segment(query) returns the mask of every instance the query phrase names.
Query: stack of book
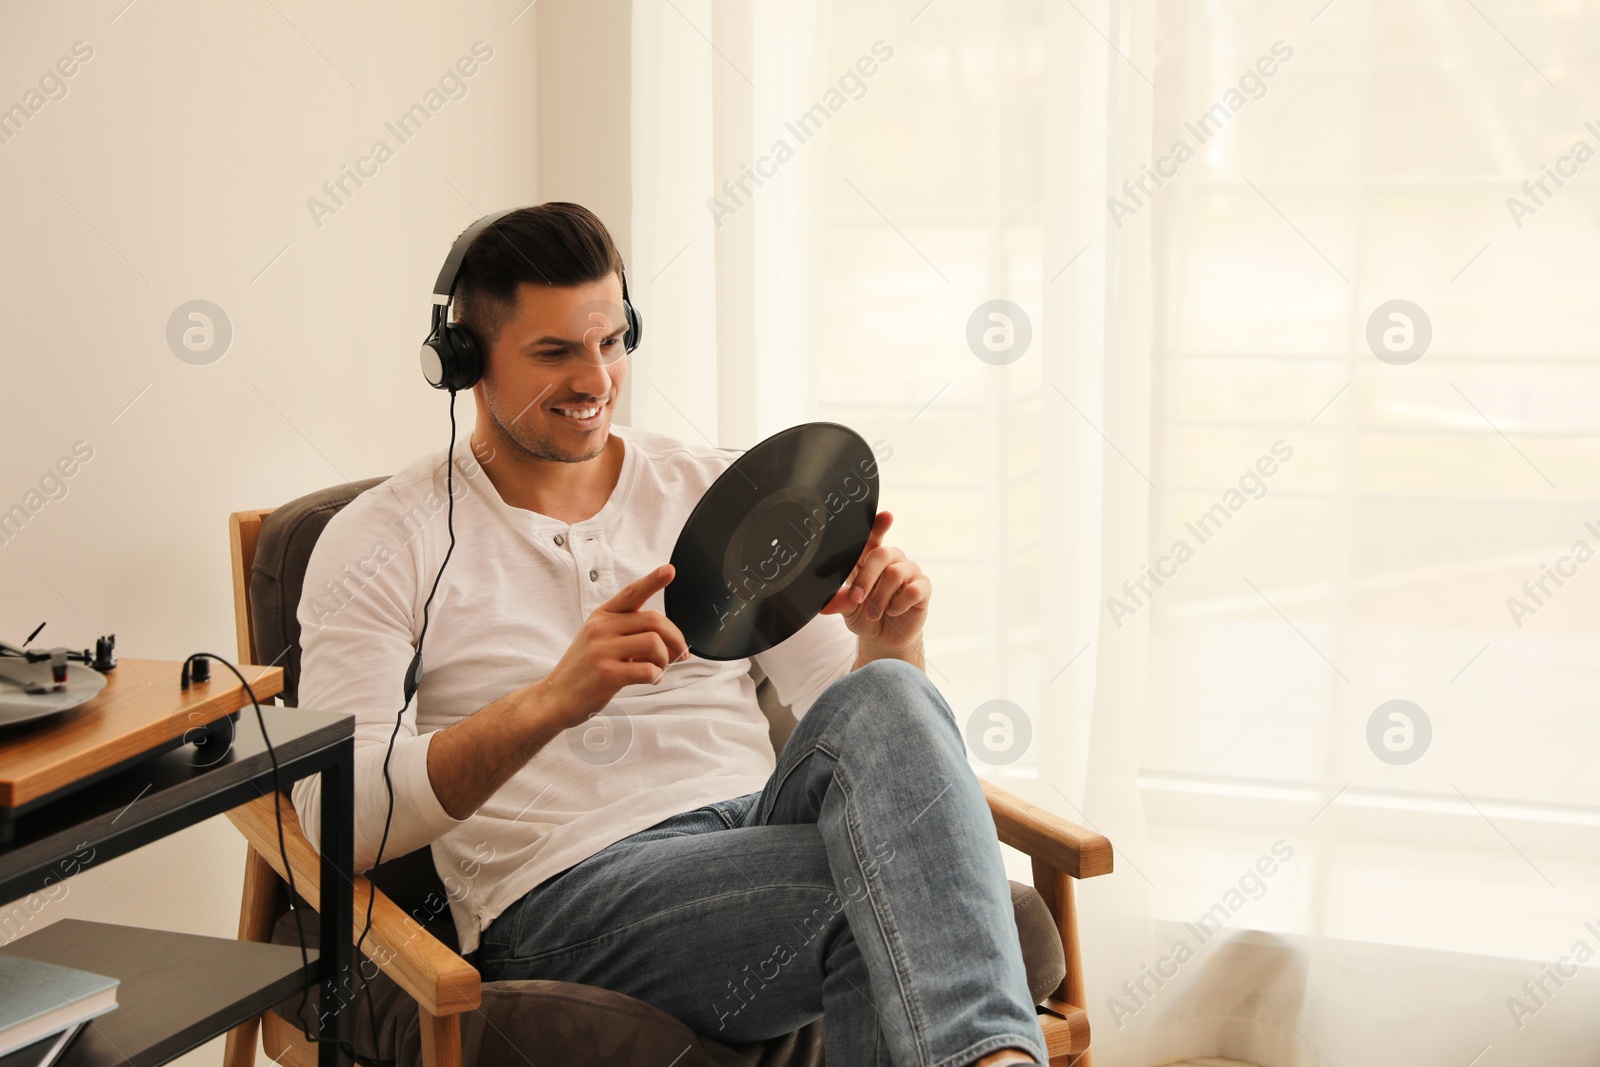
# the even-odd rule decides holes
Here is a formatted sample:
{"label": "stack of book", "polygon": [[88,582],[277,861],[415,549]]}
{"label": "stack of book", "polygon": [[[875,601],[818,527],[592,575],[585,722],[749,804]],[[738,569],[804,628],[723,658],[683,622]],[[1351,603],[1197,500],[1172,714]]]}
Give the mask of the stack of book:
{"label": "stack of book", "polygon": [[90,1020],[117,1008],[117,979],[85,971],[0,953],[0,1067],[45,1067],[56,1062]]}

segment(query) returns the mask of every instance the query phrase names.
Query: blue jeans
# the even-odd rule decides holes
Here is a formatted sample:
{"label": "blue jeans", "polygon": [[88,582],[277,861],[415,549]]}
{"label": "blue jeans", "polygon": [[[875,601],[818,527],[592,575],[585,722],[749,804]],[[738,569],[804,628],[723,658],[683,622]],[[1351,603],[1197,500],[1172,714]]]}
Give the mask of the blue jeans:
{"label": "blue jeans", "polygon": [[799,722],[763,790],[673,816],[615,843],[533,888],[483,931],[477,962],[485,980],[548,979],[606,987],[652,1004],[709,1037],[734,1045],[784,1035],[823,1015],[826,1062],[840,1066],[961,1067],[1000,1047],[1021,1047],[1045,1064],[1045,1043],[1029,992],[995,825],[978,781],[967,762],[962,734],[943,696],[921,670],[901,661],[882,659],[852,672],[828,687]]}

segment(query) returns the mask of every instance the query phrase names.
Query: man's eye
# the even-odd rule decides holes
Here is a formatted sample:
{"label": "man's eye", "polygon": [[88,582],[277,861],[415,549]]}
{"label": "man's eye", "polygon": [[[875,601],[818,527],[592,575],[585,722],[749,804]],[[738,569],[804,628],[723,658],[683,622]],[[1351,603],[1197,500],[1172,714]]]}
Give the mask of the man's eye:
{"label": "man's eye", "polygon": [[614,337],[606,339],[603,343],[606,347],[611,347],[617,345],[622,339]]}

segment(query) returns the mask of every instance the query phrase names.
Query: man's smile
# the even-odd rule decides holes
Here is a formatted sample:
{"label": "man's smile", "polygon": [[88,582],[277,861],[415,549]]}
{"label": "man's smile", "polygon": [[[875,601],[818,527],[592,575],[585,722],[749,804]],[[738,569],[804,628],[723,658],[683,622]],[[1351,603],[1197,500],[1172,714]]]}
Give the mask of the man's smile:
{"label": "man's smile", "polygon": [[603,419],[606,403],[593,403],[585,405],[553,405],[550,410],[558,414],[562,420],[577,429],[588,429],[598,427]]}

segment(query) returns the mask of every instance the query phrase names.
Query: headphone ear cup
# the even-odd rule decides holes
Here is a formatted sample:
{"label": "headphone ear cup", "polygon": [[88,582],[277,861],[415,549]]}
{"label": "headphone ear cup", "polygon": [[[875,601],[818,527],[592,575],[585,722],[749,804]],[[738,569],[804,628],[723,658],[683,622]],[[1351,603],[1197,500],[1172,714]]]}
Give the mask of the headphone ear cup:
{"label": "headphone ear cup", "polygon": [[625,296],[624,301],[625,318],[629,326],[624,338],[625,351],[631,354],[639,345],[642,339],[642,316]]}
{"label": "headphone ear cup", "polygon": [[448,343],[441,335],[440,330],[435,330],[424,342],[420,349],[419,358],[420,366],[423,376],[429,385],[437,389],[447,388],[446,380],[453,358],[449,350]]}
{"label": "headphone ear cup", "polygon": [[470,388],[480,380],[484,367],[483,353],[474,333],[468,327],[452,322],[445,325],[445,336],[453,351],[452,381],[448,388],[463,390]]}
{"label": "headphone ear cup", "polygon": [[481,349],[470,329],[457,323],[448,322],[441,325],[424,343],[420,351],[420,365],[425,380],[435,388],[457,391],[470,388],[481,378],[483,367]]}

